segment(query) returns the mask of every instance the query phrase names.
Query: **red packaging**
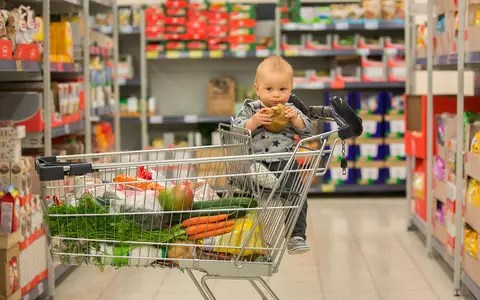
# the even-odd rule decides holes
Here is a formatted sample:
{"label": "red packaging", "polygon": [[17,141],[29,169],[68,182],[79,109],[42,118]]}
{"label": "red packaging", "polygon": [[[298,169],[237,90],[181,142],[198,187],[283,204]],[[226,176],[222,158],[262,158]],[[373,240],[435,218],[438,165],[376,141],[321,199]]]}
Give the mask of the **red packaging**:
{"label": "red packaging", "polygon": [[11,233],[17,230],[19,222],[20,200],[18,196],[14,197],[11,193],[7,193],[1,198],[0,203],[0,232]]}
{"label": "red packaging", "polygon": [[167,25],[185,25],[187,21],[186,18],[182,17],[165,17],[164,22]]}
{"label": "red packaging", "polygon": [[161,44],[148,44],[146,47],[146,51],[149,52],[161,52],[165,50],[165,47]]}
{"label": "red packaging", "polygon": [[207,48],[207,44],[203,41],[192,41],[187,43],[187,49],[190,50],[206,50]]}
{"label": "red packaging", "polygon": [[232,44],[250,43],[254,43],[256,40],[256,36],[254,35],[245,35],[241,36],[229,36],[228,38],[228,42]]}
{"label": "red packaging", "polygon": [[150,39],[156,39],[163,38],[164,31],[164,27],[162,26],[154,26],[150,27],[146,27],[145,32],[147,38]]}
{"label": "red packaging", "polygon": [[190,21],[186,23],[186,27],[189,29],[196,29],[207,30],[208,28],[208,23],[204,22],[190,22]]}
{"label": "red packaging", "polygon": [[229,24],[229,20],[227,19],[209,19],[209,24],[214,25],[225,26]]}
{"label": "red packaging", "polygon": [[0,55],[0,59],[4,60],[5,59],[12,59],[12,42],[9,40],[0,40],[0,50],[1,48]]}
{"label": "red packaging", "polygon": [[165,28],[165,33],[171,34],[169,33],[177,34],[181,34],[186,33],[186,27],[183,25],[167,25]]}
{"label": "red packaging", "polygon": [[166,47],[167,50],[184,50],[185,48],[185,42],[171,41],[173,42],[167,42],[165,47]]}
{"label": "red packaging", "polygon": [[167,16],[178,17],[185,17],[187,12],[185,8],[170,8],[166,10],[166,14]]}
{"label": "red packaging", "polygon": [[200,40],[202,41],[207,40],[207,33],[189,33],[186,35],[188,35],[190,40]]}
{"label": "red packaging", "polygon": [[186,34],[165,34],[164,37],[165,40],[185,40],[189,39],[189,36]]}
{"label": "red packaging", "polygon": [[229,47],[230,46],[226,43],[219,43],[217,44],[209,44],[208,47],[209,50],[216,50],[227,51]]}
{"label": "red packaging", "polygon": [[229,31],[229,27],[227,26],[214,25],[210,25],[209,27],[208,25],[208,31],[211,32],[228,33]]}
{"label": "red packaging", "polygon": [[228,42],[228,38],[210,38],[208,41],[208,43],[209,45],[213,45],[222,43],[226,43]]}
{"label": "red packaging", "polygon": [[209,30],[208,35],[209,37],[214,38],[225,38],[229,36],[228,33],[229,32],[212,31],[214,32],[210,31]]}
{"label": "red packaging", "polygon": [[154,26],[162,24],[163,20],[163,10],[159,8],[151,7],[149,7],[145,9],[145,14],[146,26]]}
{"label": "red packaging", "polygon": [[25,60],[38,61],[40,58],[40,49],[38,44],[18,44],[13,57],[16,60]]}
{"label": "red packaging", "polygon": [[166,9],[167,8],[186,8],[187,6],[187,1],[180,1],[176,0],[174,1],[166,1],[164,5]]}
{"label": "red packaging", "polygon": [[209,11],[214,12],[218,12],[227,13],[228,11],[228,7],[222,3],[211,3],[209,9]]}
{"label": "red packaging", "polygon": [[241,27],[254,28],[256,24],[256,20],[254,19],[250,19],[246,20],[230,20],[228,24],[230,28],[237,28]]}
{"label": "red packaging", "polygon": [[191,10],[206,10],[208,8],[206,3],[188,3],[187,6],[188,9]]}
{"label": "red packaging", "polygon": [[229,15],[228,13],[216,12],[211,12],[207,14],[209,15],[208,16],[209,20],[219,19],[223,20],[227,20],[229,19]]}

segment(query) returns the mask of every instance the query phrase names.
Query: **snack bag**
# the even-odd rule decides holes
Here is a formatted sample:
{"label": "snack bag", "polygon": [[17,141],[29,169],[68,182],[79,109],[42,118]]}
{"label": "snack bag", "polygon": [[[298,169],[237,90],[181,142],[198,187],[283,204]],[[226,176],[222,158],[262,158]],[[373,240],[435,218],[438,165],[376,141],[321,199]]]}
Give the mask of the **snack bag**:
{"label": "snack bag", "polygon": [[478,207],[480,203],[479,190],[480,186],[479,182],[474,179],[469,179],[468,188],[467,187],[466,198],[466,203],[471,204],[472,204],[477,207]]}

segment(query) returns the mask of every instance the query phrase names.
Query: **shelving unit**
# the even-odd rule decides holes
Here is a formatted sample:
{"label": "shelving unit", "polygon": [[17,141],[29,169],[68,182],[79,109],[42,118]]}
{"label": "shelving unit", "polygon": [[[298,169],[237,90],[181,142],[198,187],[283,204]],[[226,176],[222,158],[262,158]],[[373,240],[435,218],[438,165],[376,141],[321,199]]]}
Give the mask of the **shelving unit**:
{"label": "shelving unit", "polygon": [[[471,29],[475,30],[479,27],[467,24],[466,7],[473,1],[449,1],[429,0],[424,6],[411,0],[406,4],[409,8],[406,23],[408,69],[407,94],[412,107],[421,107],[424,121],[421,128],[413,127],[406,129],[411,132],[422,130],[419,136],[410,135],[407,142],[408,160],[407,205],[410,216],[409,229],[418,228],[426,238],[426,252],[438,254],[453,271],[453,289],[457,296],[464,286],[478,299],[480,298],[480,281],[471,277],[471,269],[478,270],[477,261],[468,251],[464,235],[466,224],[473,221],[471,214],[476,212],[476,206],[467,202],[465,188],[469,185],[463,181],[472,178],[478,178],[474,170],[479,167],[475,154],[470,152],[471,137],[467,134],[473,125],[465,124],[464,110],[479,111],[476,82],[470,78],[477,76],[480,55],[477,51],[467,51],[466,45],[473,38],[467,34]],[[455,35],[456,28],[444,28],[454,32],[453,39],[447,41],[448,47],[441,45],[443,32],[435,33],[434,10],[439,15],[454,15],[458,10],[458,36]],[[435,128],[440,126],[435,117],[442,112],[454,113],[448,123],[448,133],[443,146],[439,144]],[[426,20],[428,31],[426,45],[418,46],[414,14],[427,15]],[[438,174],[434,174],[434,155],[441,157],[445,152],[453,159],[448,159],[446,170],[455,169],[446,173],[444,181],[439,179]],[[424,170],[424,198],[418,201],[419,196],[413,185],[413,173],[418,169]],[[446,243],[438,238],[442,233],[440,223],[435,214],[439,205],[444,207],[449,214],[445,213]],[[449,89],[444,89],[437,84],[439,78],[448,78],[453,81]],[[419,90],[418,73],[426,74],[419,77],[427,80],[426,89],[424,83]],[[415,211],[411,208],[414,197],[415,207]],[[419,97],[415,95],[427,93]]]}

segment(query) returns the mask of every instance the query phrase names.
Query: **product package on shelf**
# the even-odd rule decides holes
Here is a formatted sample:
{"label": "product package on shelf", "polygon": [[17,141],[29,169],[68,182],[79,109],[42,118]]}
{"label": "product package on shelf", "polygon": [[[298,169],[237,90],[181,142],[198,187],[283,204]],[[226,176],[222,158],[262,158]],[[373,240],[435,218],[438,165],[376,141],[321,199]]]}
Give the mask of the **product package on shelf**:
{"label": "product package on shelf", "polygon": [[385,184],[388,176],[388,171],[385,167],[384,161],[369,161],[365,162],[355,161],[355,173],[356,183],[362,185],[372,185]]}
{"label": "product package on shelf", "polygon": [[208,86],[207,107],[207,111],[209,115],[216,116],[233,116],[235,108],[235,86],[236,86],[235,82],[232,78],[226,77],[222,77],[220,78],[211,80]]}
{"label": "product package on shelf", "polygon": [[403,161],[386,161],[384,167],[384,168],[386,175],[385,183],[388,184],[405,184],[406,182],[406,172],[407,174],[406,163]]}
{"label": "product package on shelf", "polygon": [[356,184],[355,178],[355,167],[353,162],[350,162],[347,169],[345,174],[343,174],[343,170],[338,162],[332,162],[329,167],[323,179],[323,182],[328,185],[349,185]]}
{"label": "product package on shelf", "polygon": [[8,235],[0,234],[0,299],[11,300],[20,300],[22,294],[21,291],[21,274],[20,241],[20,232],[17,231]]}

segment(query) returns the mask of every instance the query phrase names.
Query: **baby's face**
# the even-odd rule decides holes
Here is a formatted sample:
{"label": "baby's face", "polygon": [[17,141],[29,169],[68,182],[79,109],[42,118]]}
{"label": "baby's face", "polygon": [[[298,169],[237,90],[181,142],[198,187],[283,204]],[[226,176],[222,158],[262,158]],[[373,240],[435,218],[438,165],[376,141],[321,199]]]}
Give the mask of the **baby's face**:
{"label": "baby's face", "polygon": [[257,95],[266,107],[272,107],[279,104],[283,104],[287,103],[291,93],[292,89],[292,79],[291,75],[287,74],[277,73],[272,72],[268,74],[264,73],[257,77],[257,82],[255,83],[255,87]]}

